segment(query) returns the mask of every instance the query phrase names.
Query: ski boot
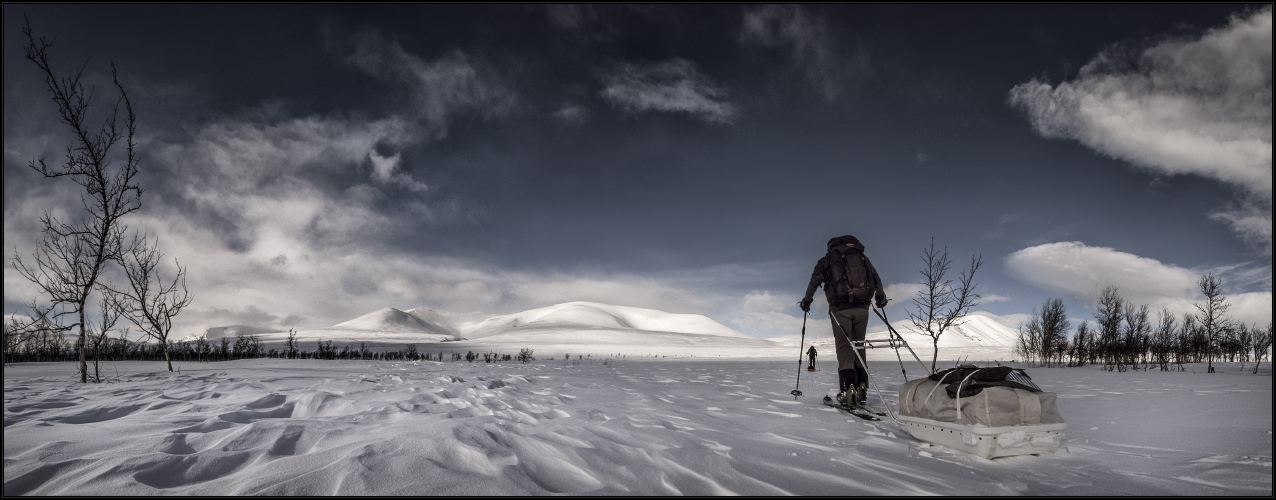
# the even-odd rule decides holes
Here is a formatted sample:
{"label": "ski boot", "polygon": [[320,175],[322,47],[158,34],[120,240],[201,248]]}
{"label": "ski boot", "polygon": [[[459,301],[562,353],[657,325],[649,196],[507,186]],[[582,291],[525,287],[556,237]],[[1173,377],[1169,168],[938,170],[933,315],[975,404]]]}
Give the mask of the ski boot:
{"label": "ski boot", "polygon": [[866,404],[867,398],[867,384],[861,384],[856,385],[854,391],[856,395],[855,400],[857,404],[861,406]]}
{"label": "ski boot", "polygon": [[847,391],[841,392],[837,394],[836,399],[837,403],[843,408],[848,409],[852,409],[859,405],[859,401],[856,390],[852,389]]}

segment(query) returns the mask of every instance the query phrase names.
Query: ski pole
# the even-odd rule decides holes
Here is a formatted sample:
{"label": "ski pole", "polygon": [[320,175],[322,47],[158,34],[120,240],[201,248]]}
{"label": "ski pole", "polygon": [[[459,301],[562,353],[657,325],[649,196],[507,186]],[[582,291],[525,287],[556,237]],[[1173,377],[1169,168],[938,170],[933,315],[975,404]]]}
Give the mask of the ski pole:
{"label": "ski pole", "polygon": [[797,382],[795,388],[791,393],[795,398],[795,401],[798,396],[802,396],[803,394],[800,390],[800,377],[802,369],[802,361],[804,342],[805,328],[807,316],[810,311],[804,311],[803,326],[802,324],[798,363]]}
{"label": "ski pole", "polygon": [[[903,422],[896,418],[875,380],[867,368],[866,360],[861,356],[856,348],[857,343],[853,339],[830,309],[829,315],[833,322],[843,334],[847,341],[851,345],[851,350],[860,365],[865,368],[865,373],[868,377],[870,383],[878,395],[882,405],[886,410],[889,417],[898,425],[903,426]],[[864,341],[859,341],[858,344],[862,346]]]}
{"label": "ski pole", "polygon": [[[891,344],[893,348],[897,355],[897,359],[901,367],[901,371],[903,375],[905,381],[907,384],[908,380],[906,370],[902,362],[902,358],[898,350],[898,346],[895,345],[894,338],[892,338]],[[875,313],[879,314],[879,318],[882,318],[885,323],[884,316],[878,310],[875,306],[870,305],[873,309]],[[888,327],[889,330],[889,323],[887,323]]]}
{"label": "ski pole", "polygon": [[928,366],[923,362],[920,359],[903,338],[891,325],[889,321],[884,314],[884,312],[874,308],[873,310],[886,325],[891,334],[898,338],[901,342],[910,352],[917,361],[929,374],[933,374]]}

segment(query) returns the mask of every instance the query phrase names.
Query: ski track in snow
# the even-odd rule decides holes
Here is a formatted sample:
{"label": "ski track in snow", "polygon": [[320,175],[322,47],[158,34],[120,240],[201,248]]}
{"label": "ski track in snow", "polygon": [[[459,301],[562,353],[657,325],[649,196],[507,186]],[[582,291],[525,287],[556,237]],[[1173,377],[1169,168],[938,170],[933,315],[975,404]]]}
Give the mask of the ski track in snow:
{"label": "ski track in snow", "polygon": [[[792,399],[795,363],[788,361],[594,360],[515,363],[254,360],[182,365],[180,375],[160,371],[161,363],[120,362],[118,383],[78,385],[72,363],[24,363],[4,368],[4,495],[116,495],[161,494],[240,495],[429,494],[820,495],[974,495],[991,494],[1272,495],[1271,370],[1255,375],[1229,368],[1213,375],[1157,372],[1111,373],[1092,368],[1030,368],[1028,373],[1046,389],[1059,393],[1060,410],[1070,426],[1057,454],[985,460],[915,440],[888,419],[867,423],[819,403],[836,379],[835,372],[802,373],[804,397]],[[896,363],[870,362],[892,408],[901,377]]]}

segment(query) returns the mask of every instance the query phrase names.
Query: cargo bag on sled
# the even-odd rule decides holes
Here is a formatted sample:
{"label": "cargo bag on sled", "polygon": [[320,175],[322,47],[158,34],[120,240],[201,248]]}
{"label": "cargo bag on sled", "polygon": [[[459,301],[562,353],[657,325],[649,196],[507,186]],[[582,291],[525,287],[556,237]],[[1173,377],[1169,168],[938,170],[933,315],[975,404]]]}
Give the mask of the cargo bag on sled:
{"label": "cargo bag on sled", "polygon": [[1066,424],[1056,408],[1056,394],[1042,391],[1022,370],[1005,367],[982,368],[966,365],[903,384],[899,390],[900,419],[909,433],[919,439],[987,458],[1027,454],[1052,453],[1059,446]]}

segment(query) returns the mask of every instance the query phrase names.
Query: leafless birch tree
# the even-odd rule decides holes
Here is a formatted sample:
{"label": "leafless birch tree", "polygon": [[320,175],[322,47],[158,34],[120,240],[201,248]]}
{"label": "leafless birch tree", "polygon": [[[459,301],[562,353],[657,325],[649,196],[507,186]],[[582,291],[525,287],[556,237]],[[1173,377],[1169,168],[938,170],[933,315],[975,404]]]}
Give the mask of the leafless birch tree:
{"label": "leafless birch tree", "polygon": [[1206,336],[1207,343],[1206,352],[1208,373],[1215,373],[1212,363],[1215,352],[1216,337],[1224,330],[1230,326],[1228,320],[1224,317],[1230,306],[1221,290],[1222,280],[1213,274],[1213,272],[1199,277],[1198,286],[1206,300],[1203,304],[1194,304],[1200,314],[1198,318]]}
{"label": "leafless birch tree", "polygon": [[168,371],[173,372],[168,346],[168,337],[171,331],[173,318],[194,299],[185,286],[186,270],[175,260],[177,271],[171,282],[162,279],[158,267],[163,255],[158,251],[158,238],[153,244],[143,238],[134,239],[128,250],[119,260],[124,269],[129,285],[128,289],[110,292],[119,294],[127,299],[118,302],[121,313],[145,335],[157,341],[167,364]]}
{"label": "leafless birch tree", "polygon": [[[43,297],[27,304],[35,316],[20,329],[53,329],[57,334],[78,329],[77,349],[81,382],[87,382],[86,345],[88,327],[85,308],[92,294],[99,289],[99,279],[108,263],[120,257],[124,230],[120,218],[139,209],[142,190],[133,180],[138,170],[138,157],[135,151],[136,118],[127,94],[112,65],[112,80],[120,96],[101,125],[95,128],[89,124],[89,111],[94,89],[85,87],[82,79],[85,65],[61,78],[53,70],[48,53],[55,41],[35,36],[28,20],[22,30],[27,39],[24,49],[26,59],[32,61],[43,74],[47,90],[56,105],[62,121],[74,134],[74,145],[66,147],[64,165],[51,167],[42,159],[32,160],[28,165],[47,178],[68,177],[85,189],[80,199],[86,215],[66,222],[46,212],[41,218],[43,238],[37,246],[31,261],[26,261],[15,251],[13,263],[19,274],[36,285]],[[124,109],[123,123],[119,119],[121,104]],[[122,156],[115,147],[121,145],[125,148]]]}
{"label": "leafless birch tree", "polygon": [[933,240],[922,256],[924,267],[920,272],[923,276],[922,288],[912,300],[915,310],[906,310],[916,331],[925,333],[931,337],[934,346],[931,371],[935,373],[938,351],[938,339],[949,327],[958,326],[960,322],[978,302],[980,296],[974,291],[977,286],[973,279],[976,271],[982,264],[982,259],[977,256],[972,256],[970,268],[961,272],[959,278],[959,287],[953,288],[951,279],[946,278],[951,266],[946,247],[941,252],[936,249]]}

